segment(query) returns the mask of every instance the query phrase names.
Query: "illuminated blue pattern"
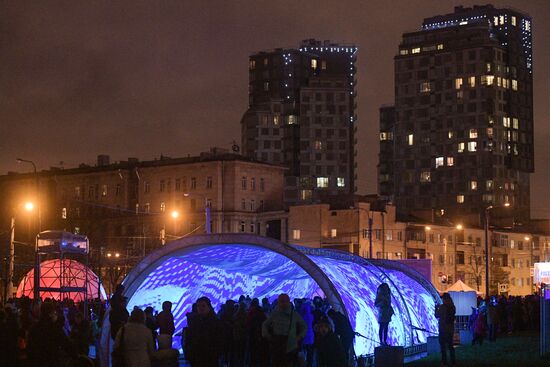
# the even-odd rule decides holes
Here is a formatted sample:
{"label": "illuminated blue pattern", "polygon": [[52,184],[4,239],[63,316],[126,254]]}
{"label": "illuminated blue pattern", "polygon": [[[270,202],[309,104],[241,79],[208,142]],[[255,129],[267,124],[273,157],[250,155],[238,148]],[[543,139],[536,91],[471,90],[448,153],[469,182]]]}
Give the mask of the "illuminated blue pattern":
{"label": "illuminated blue pattern", "polygon": [[[287,293],[293,298],[311,298],[317,295],[323,296],[323,292],[314,280],[298,265],[281,254],[254,245],[228,244],[224,245],[211,245],[165,257],[147,276],[130,298],[128,308],[152,306],[155,310],[160,311],[162,302],[168,300],[172,302],[177,333],[186,325],[186,313],[190,311],[192,303],[202,296],[208,296],[216,309],[228,299],[235,299],[244,294],[259,298],[268,297],[272,300],[280,293]],[[425,342],[427,333],[413,329],[418,326],[437,333],[437,321],[434,316],[435,301],[427,289],[400,271],[383,269],[364,261],[347,261],[337,256],[322,256],[330,253],[315,254],[309,253],[304,249],[304,253],[326,274],[339,293],[354,329],[367,338],[357,337],[355,343],[355,350],[357,355],[372,354],[377,345],[378,333],[377,313],[374,303],[377,287],[383,282],[389,283],[392,293],[392,305],[395,311],[389,330],[389,339],[392,345],[411,345]],[[179,340],[174,340],[174,346],[179,348]]]}

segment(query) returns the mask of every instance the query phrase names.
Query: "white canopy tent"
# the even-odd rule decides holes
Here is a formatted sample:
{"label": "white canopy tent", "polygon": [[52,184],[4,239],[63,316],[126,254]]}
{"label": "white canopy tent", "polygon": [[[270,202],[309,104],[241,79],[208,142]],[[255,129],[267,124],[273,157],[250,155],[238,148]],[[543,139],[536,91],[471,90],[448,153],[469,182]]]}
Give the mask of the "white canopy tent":
{"label": "white canopy tent", "polygon": [[466,316],[471,314],[471,307],[477,307],[477,296],[482,294],[474,289],[470,287],[460,280],[459,280],[446,290],[452,298],[456,308],[456,316]]}

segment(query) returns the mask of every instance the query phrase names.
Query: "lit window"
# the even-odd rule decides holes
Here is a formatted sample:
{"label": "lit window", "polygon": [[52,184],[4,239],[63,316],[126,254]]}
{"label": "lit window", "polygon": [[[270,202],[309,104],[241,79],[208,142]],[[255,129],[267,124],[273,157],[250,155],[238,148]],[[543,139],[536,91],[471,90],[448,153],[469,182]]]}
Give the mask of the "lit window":
{"label": "lit window", "polygon": [[345,187],[345,178],[343,177],[337,177],[337,187]]}
{"label": "lit window", "polygon": [[437,46],[437,50],[443,50],[444,46],[443,44],[438,44]]}
{"label": "lit window", "polygon": [[161,212],[165,212],[166,208],[166,206],[165,202],[161,202],[160,205],[160,210]]}
{"label": "lit window", "polygon": [[326,70],[327,68],[327,64],[325,60],[322,60],[321,63],[321,68],[322,70]]}
{"label": "lit window", "polygon": [[447,157],[447,166],[454,166],[454,157]]}
{"label": "lit window", "polygon": [[380,141],[391,140],[390,135],[391,137],[391,132],[381,132],[380,135]]}
{"label": "lit window", "polygon": [[420,182],[430,182],[431,180],[431,175],[430,171],[422,171],[420,175]]}
{"label": "lit window", "polygon": [[407,139],[407,144],[410,146],[412,146],[414,142],[414,138],[413,134],[408,134]]}
{"label": "lit window", "polygon": [[468,77],[467,82],[468,80],[468,86],[471,87],[475,87],[475,76],[470,76],[472,77]]}
{"label": "lit window", "polygon": [[465,147],[465,143],[464,142],[460,142],[459,144],[458,142],[458,152],[460,153],[464,152]]}
{"label": "lit window", "polygon": [[487,137],[489,138],[493,138],[493,128],[487,128]]}
{"label": "lit window", "polygon": [[470,139],[474,139],[478,137],[477,129],[470,129],[469,132],[469,137]]}
{"label": "lit window", "polygon": [[470,190],[477,190],[477,181],[470,181]]}
{"label": "lit window", "polygon": [[477,149],[477,142],[473,141],[472,142],[468,142],[468,151],[473,152],[475,152]]}
{"label": "lit window", "polygon": [[524,23],[524,27],[526,31],[530,31],[531,29],[531,22],[529,20],[525,20]]}
{"label": "lit window", "polygon": [[498,16],[494,16],[493,22],[494,26],[497,26],[499,24],[499,20]]}
{"label": "lit window", "polygon": [[420,91],[421,93],[430,92],[431,90],[431,83],[429,82],[422,82],[420,85]]}
{"label": "lit window", "polygon": [[517,80],[512,79],[511,84],[512,90],[517,91],[518,89],[518,84]]}
{"label": "lit window", "polygon": [[280,121],[280,116],[278,115],[274,115],[273,118],[273,124],[275,125],[279,125]]}
{"label": "lit window", "polygon": [[287,123],[290,125],[296,124],[298,123],[298,119],[296,115],[291,115],[287,116]]}
{"label": "lit window", "polygon": [[492,69],[492,64],[490,63],[486,63],[486,72],[490,73]]}
{"label": "lit window", "polygon": [[502,25],[505,23],[505,19],[504,15],[500,15],[499,18],[501,26]]}
{"label": "lit window", "polygon": [[328,177],[317,177],[317,187],[320,188],[327,188],[328,186]]}
{"label": "lit window", "polygon": [[295,240],[299,240],[301,237],[301,233],[299,229],[294,229],[292,233],[293,233],[293,239]]}
{"label": "lit window", "polygon": [[518,118],[513,118],[512,121],[512,127],[515,129],[519,129],[519,122]]}
{"label": "lit window", "polygon": [[457,195],[456,199],[457,201],[457,203],[464,203],[464,195]]}
{"label": "lit window", "polygon": [[67,210],[64,206],[64,208],[62,208],[61,217],[62,219],[66,219],[67,217]]}
{"label": "lit window", "polygon": [[421,50],[420,47],[416,47],[418,48],[413,48],[411,51],[412,54],[415,54],[420,53]]}
{"label": "lit window", "polygon": [[331,237],[334,238],[337,236],[337,229],[331,229]]}
{"label": "lit window", "polygon": [[435,162],[435,168],[437,168],[443,166],[444,166],[444,157],[436,157]]}
{"label": "lit window", "polygon": [[452,131],[448,131],[448,138],[451,139],[454,137],[454,132]]}
{"label": "lit window", "polygon": [[496,85],[499,87],[503,86],[502,85],[502,79],[501,77],[497,77],[496,80]]}
{"label": "lit window", "polygon": [[516,26],[517,25],[517,21],[515,16],[511,16],[511,22],[512,26]]}
{"label": "lit window", "polygon": [[312,59],[311,62],[311,68],[313,69],[317,69],[317,61],[316,59]]}
{"label": "lit window", "polygon": [[482,199],[485,202],[493,202],[493,195],[491,194],[483,194]]}
{"label": "lit window", "polygon": [[408,49],[401,49],[399,53],[401,54],[399,55],[408,55],[409,53]]}
{"label": "lit window", "polygon": [[301,190],[300,196],[302,201],[306,201],[311,200],[312,196],[312,190]]}
{"label": "lit window", "polygon": [[510,117],[503,117],[503,126],[509,128],[511,127],[510,122]]}
{"label": "lit window", "polygon": [[102,195],[103,197],[107,196],[107,185],[102,185]]}
{"label": "lit window", "polygon": [[481,76],[481,84],[484,85],[489,85],[487,86],[493,85],[494,81],[494,76],[492,75],[485,75]]}
{"label": "lit window", "polygon": [[249,63],[249,69],[251,70],[255,69],[256,64],[255,61],[256,60],[250,60]]}
{"label": "lit window", "polygon": [[508,89],[509,87],[509,79],[503,78],[502,79],[502,84],[503,88],[504,88]]}
{"label": "lit window", "polygon": [[322,150],[323,146],[322,141],[318,141],[318,140],[314,142],[314,146],[315,150]]}
{"label": "lit window", "polygon": [[460,89],[461,88],[463,83],[463,79],[461,78],[456,78],[455,81],[455,87],[456,89]]}
{"label": "lit window", "polygon": [[493,180],[487,180],[486,183],[486,190],[489,191],[493,190],[494,185]]}

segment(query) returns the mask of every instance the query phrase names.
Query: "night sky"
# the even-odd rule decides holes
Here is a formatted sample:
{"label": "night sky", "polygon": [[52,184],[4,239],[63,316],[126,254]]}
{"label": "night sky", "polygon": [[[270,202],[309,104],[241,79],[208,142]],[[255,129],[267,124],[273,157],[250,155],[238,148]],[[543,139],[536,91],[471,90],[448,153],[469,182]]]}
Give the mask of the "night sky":
{"label": "night sky", "polygon": [[[393,59],[403,32],[418,30],[424,17],[452,12],[454,5],[470,6],[477,3],[470,1],[413,0],[325,1],[87,1],[8,1],[1,1],[0,20],[0,172],[29,170],[29,166],[17,165],[16,157],[34,160],[40,170],[55,166],[73,167],[81,163],[94,164],[97,154],[109,154],[114,161],[133,157],[152,159],[162,154],[175,157],[196,154],[213,146],[230,148],[233,139],[240,143],[240,119],[248,104],[248,55],[256,51],[281,47],[297,47],[302,39],[313,38],[352,43],[358,45],[359,193],[376,193],[376,168],[378,152],[378,109],[380,104],[393,104]],[[493,1],[496,7],[510,6],[533,15],[534,49],[536,173],[532,177],[532,215],[550,217],[550,196],[548,192],[550,147],[550,0],[515,1]]]}

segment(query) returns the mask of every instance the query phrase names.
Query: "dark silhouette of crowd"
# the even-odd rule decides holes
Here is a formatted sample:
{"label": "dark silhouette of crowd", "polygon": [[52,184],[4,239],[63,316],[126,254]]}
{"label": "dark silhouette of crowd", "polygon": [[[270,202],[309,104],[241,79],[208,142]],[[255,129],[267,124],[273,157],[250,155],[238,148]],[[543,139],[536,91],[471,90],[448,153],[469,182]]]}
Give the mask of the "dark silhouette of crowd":
{"label": "dark silhouette of crowd", "polygon": [[[227,300],[215,311],[209,298],[203,296],[197,300],[186,315],[186,327],[182,330],[175,329],[171,302],[163,302],[160,312],[149,306],[143,310],[136,307],[129,314],[123,286],[119,286],[109,301],[109,319],[113,350],[112,357],[113,367],[123,365],[127,367],[163,367],[178,366],[178,350],[171,348],[181,346],[186,360],[193,367],[333,367],[348,366],[354,357],[352,346],[356,335],[346,316],[334,309],[321,297],[291,300],[288,295],[282,294],[274,299],[259,299],[242,296],[237,300]],[[101,325],[107,305],[99,300],[89,302],[87,308],[70,300],[58,301],[46,299],[42,302],[34,302],[27,297],[8,301],[0,311],[0,366],[65,366],[69,367],[94,366],[93,351],[98,345]],[[494,341],[498,336],[520,331],[537,330],[539,326],[539,296],[523,297],[492,297],[487,300],[480,299],[469,320],[473,343],[482,345],[485,339]],[[439,320],[439,337],[444,365],[456,362],[452,345],[455,328],[455,308],[449,296],[445,293],[442,304],[436,310],[436,316]],[[377,308],[389,307],[380,295]],[[381,331],[381,345],[385,341],[386,335]],[[379,319],[382,327],[387,320]]]}
{"label": "dark silhouette of crowd", "polygon": [[[261,300],[242,295],[238,301],[228,300],[216,311],[208,297],[199,298],[186,315],[187,326],[176,335],[180,336],[184,357],[192,367],[289,367],[294,366],[345,367],[351,357],[354,332],[347,318],[341,313],[331,308],[326,301],[319,297],[312,299],[294,299],[293,303],[288,295],[282,293],[272,303],[266,298]],[[162,359],[163,366],[177,363],[177,351],[171,349],[172,338],[176,332],[170,302],[163,302],[163,311],[157,315],[149,306],[144,311],[135,307],[129,316],[126,310],[126,301],[121,287],[115,293],[111,302],[111,334],[114,339],[113,366],[119,365],[120,358],[128,365],[147,367]],[[175,354],[166,354],[162,357],[154,357],[157,352],[170,350]],[[128,330],[135,336],[129,341]],[[162,335],[166,335],[167,341],[161,341]],[[121,345],[125,351],[120,353]]]}
{"label": "dark silhouette of crowd", "polygon": [[540,316],[540,299],[538,295],[530,295],[525,297],[515,296],[493,296],[487,299],[478,298],[477,308],[472,308],[472,312],[468,320],[468,324],[472,337],[472,345],[482,345],[485,339],[492,342],[496,341],[498,335],[504,335],[522,331],[535,330],[539,330]]}
{"label": "dark silhouette of crowd", "polygon": [[42,366],[46,367],[61,366],[74,367],[95,365],[90,357],[90,349],[96,347],[100,331],[99,323],[104,314],[105,304],[99,300],[87,303],[87,311],[83,303],[76,303],[69,299],[58,301],[46,298],[43,302],[34,302],[26,297],[8,300],[0,312],[0,366]]}

